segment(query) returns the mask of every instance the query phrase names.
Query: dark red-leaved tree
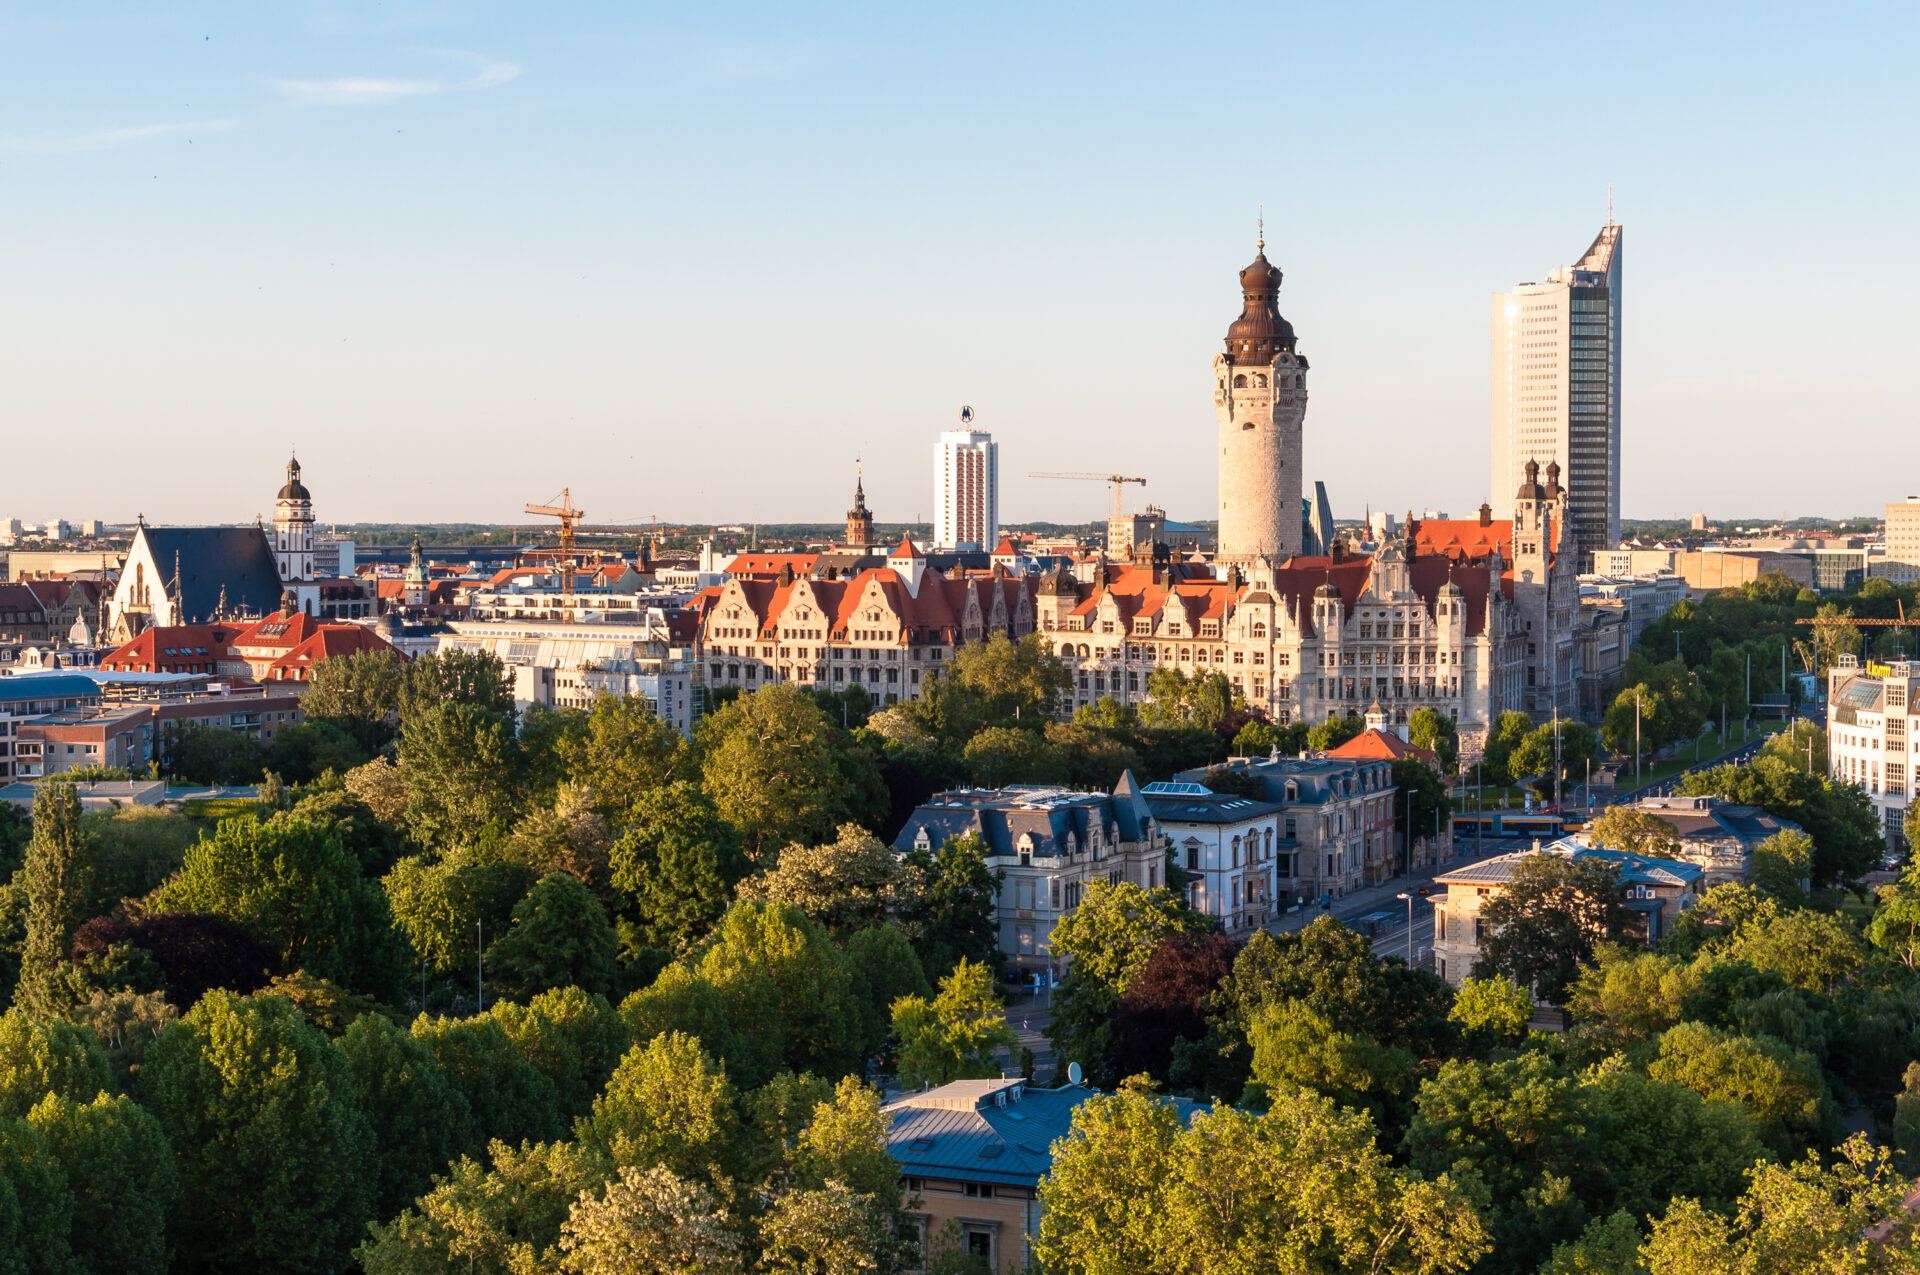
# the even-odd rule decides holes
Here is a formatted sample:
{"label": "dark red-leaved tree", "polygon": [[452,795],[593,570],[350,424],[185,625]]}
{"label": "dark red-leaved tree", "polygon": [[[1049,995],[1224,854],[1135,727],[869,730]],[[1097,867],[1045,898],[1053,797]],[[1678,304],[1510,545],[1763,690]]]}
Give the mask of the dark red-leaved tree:
{"label": "dark red-leaved tree", "polygon": [[85,923],[76,933],[71,954],[76,962],[91,954],[104,952],[111,944],[125,943],[148,951],[165,979],[167,998],[184,1014],[210,989],[223,988],[245,994],[265,986],[278,971],[276,953],[247,930],[221,915],[197,913],[158,913],[130,923],[99,916]]}
{"label": "dark red-leaved tree", "polygon": [[1113,1062],[1120,1077],[1146,1073],[1163,1084],[1167,1080],[1176,1040],[1200,1041],[1209,1030],[1202,1004],[1232,969],[1240,944],[1216,931],[1205,936],[1168,938],[1157,945],[1142,970],[1129,982],[1114,1014]]}

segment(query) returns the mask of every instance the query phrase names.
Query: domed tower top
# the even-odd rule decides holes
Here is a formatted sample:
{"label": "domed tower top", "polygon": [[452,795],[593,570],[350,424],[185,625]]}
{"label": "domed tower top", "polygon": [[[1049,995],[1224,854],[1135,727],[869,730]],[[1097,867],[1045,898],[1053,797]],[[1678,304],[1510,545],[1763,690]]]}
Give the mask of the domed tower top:
{"label": "domed tower top", "polygon": [[1546,498],[1546,494],[1539,481],[1540,467],[1537,461],[1530,459],[1524,467],[1524,479],[1516,493],[1516,499],[1523,501],[1539,501]]}
{"label": "domed tower top", "polygon": [[300,480],[301,468],[296,458],[290,458],[287,467],[287,482],[279,492],[277,499],[281,501],[310,501],[310,494]]}
{"label": "domed tower top", "polygon": [[1292,354],[1295,349],[1295,330],[1277,311],[1277,297],[1283,276],[1281,270],[1270,263],[1264,255],[1264,234],[1262,230],[1255,260],[1238,274],[1243,295],[1243,312],[1231,323],[1226,336],[1226,352],[1232,363],[1267,365],[1280,353]]}

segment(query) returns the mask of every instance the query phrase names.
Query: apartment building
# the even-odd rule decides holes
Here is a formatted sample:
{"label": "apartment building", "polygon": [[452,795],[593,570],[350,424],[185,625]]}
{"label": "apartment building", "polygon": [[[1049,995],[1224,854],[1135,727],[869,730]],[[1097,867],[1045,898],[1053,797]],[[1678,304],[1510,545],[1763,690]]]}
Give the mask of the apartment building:
{"label": "apartment building", "polygon": [[1920,662],[1862,663],[1852,654],[1842,654],[1828,672],[1827,732],[1830,779],[1859,787],[1868,796],[1890,848],[1904,843],[1902,824],[1920,762],[1920,707],[1916,707],[1916,695],[1920,695]]}
{"label": "apartment building", "polygon": [[[1257,780],[1264,800],[1281,808],[1273,818],[1274,844],[1271,891],[1275,909],[1297,902],[1342,898],[1349,892],[1388,880],[1397,870],[1395,826],[1397,790],[1392,781],[1390,760],[1380,758],[1307,757],[1233,758],[1224,766]],[[1199,768],[1176,775],[1178,782],[1204,786],[1209,768]]]}
{"label": "apartment building", "polygon": [[1224,932],[1239,939],[1276,919],[1279,911],[1293,901],[1295,847],[1286,840],[1282,806],[1233,794],[1219,794],[1195,782],[1155,782],[1141,791],[1163,837],[1171,841],[1173,856],[1188,876],[1187,901],[1194,910],[1215,918]]}

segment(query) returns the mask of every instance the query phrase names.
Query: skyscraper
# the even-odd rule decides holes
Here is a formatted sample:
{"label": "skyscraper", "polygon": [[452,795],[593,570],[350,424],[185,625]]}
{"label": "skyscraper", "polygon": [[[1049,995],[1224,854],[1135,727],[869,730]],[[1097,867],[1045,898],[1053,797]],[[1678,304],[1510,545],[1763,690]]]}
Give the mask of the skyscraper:
{"label": "skyscraper", "polygon": [[1526,282],[1492,297],[1492,385],[1490,501],[1509,499],[1523,480],[1526,463],[1558,461],[1566,474],[1567,518],[1581,572],[1591,571],[1594,553],[1617,545],[1620,533],[1620,366],[1622,227],[1610,219],[1575,266],[1553,270],[1542,283]]}
{"label": "skyscraper", "polygon": [[1216,384],[1214,400],[1220,442],[1218,559],[1229,562],[1268,558],[1277,563],[1302,552],[1302,424],[1308,395],[1304,383],[1307,359],[1297,356],[1294,328],[1276,309],[1282,273],[1265,259],[1263,234],[1255,261],[1239,273],[1244,309],[1228,328],[1224,351],[1212,360]]}
{"label": "skyscraper", "polygon": [[[998,508],[998,449],[988,433],[967,429],[942,432],[936,448],[934,543],[939,549],[994,549],[999,537]],[[972,422],[972,409],[961,408],[961,420],[964,425]]]}

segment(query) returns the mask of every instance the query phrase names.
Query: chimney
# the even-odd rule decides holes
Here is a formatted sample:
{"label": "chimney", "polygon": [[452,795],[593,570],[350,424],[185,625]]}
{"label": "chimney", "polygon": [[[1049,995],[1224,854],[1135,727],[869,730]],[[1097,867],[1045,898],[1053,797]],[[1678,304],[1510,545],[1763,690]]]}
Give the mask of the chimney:
{"label": "chimney", "polygon": [[1490,527],[1492,520],[1492,510],[1489,503],[1483,502],[1479,511],[1479,525],[1482,527]]}

